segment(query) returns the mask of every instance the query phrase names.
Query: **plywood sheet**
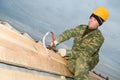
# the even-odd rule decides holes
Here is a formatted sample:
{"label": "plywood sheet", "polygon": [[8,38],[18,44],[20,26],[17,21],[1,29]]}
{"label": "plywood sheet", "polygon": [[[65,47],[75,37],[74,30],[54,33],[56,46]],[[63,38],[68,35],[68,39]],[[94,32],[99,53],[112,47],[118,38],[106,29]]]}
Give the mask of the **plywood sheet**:
{"label": "plywood sheet", "polygon": [[1,68],[0,69],[0,80],[63,80],[61,78],[57,78],[48,76],[41,75],[29,73],[18,71],[12,70]]}
{"label": "plywood sheet", "polygon": [[[72,75],[66,67],[66,60],[57,54],[53,52],[48,50],[48,54],[46,52],[45,48],[41,45],[36,43],[32,40],[8,28],[3,25],[0,24],[0,31],[1,29],[0,34],[0,62],[4,62],[5,63],[14,65],[24,67],[31,69],[37,70],[42,71],[40,70],[44,71],[57,74],[63,75],[67,76],[72,77]],[[49,54],[49,56],[47,55]]]}

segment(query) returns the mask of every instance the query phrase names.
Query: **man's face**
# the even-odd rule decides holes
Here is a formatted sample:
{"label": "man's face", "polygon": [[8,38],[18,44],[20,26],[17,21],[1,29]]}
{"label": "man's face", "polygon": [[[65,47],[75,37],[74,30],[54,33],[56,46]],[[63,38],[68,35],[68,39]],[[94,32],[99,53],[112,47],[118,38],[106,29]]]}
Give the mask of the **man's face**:
{"label": "man's face", "polygon": [[92,16],[89,20],[88,25],[88,29],[97,29],[99,26],[99,24],[97,20],[93,17]]}

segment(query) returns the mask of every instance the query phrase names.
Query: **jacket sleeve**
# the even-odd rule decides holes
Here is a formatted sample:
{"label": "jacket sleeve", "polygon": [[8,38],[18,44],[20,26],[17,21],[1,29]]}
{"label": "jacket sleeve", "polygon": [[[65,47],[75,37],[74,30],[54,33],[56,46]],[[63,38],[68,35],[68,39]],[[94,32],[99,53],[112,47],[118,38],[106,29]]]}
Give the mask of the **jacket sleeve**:
{"label": "jacket sleeve", "polygon": [[83,26],[82,28],[80,24],[79,26],[77,26],[74,28],[67,30],[66,30],[55,39],[56,41],[60,43],[70,39],[71,38],[79,34],[80,35],[82,35],[83,28],[82,30]]}
{"label": "jacket sleeve", "polygon": [[79,57],[80,55],[87,56],[88,57],[93,56],[98,53],[99,50],[104,41],[104,40],[103,36],[98,36],[98,35],[90,38],[92,39],[90,41],[84,40],[82,41],[79,47],[79,50],[75,51],[77,50],[67,50],[67,53],[65,57],[67,58],[65,59],[69,59],[74,58],[72,59]]}

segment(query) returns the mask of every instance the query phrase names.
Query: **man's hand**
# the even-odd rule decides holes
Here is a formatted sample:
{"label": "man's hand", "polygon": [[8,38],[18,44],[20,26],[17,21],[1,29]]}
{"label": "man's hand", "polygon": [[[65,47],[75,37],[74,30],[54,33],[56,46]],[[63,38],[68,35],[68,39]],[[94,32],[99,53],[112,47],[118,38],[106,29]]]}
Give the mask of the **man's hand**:
{"label": "man's hand", "polygon": [[61,49],[63,48],[59,49],[58,50],[58,54],[60,54],[63,58],[66,54],[66,49]]}
{"label": "man's hand", "polygon": [[55,52],[58,52],[58,50],[49,45],[48,44],[47,49],[52,50]]}
{"label": "man's hand", "polygon": [[55,48],[60,44],[56,41],[55,40],[52,44],[51,42],[51,47]]}
{"label": "man's hand", "polygon": [[60,44],[56,41],[52,42],[51,43],[51,44],[47,46],[47,49],[52,50],[55,52],[57,52],[59,51],[55,48]]}

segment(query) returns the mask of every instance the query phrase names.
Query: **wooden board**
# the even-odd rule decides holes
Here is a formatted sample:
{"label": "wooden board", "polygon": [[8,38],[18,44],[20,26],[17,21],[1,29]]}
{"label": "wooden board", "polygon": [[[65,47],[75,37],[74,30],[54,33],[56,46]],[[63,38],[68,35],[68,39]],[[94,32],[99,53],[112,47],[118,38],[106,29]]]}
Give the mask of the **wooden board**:
{"label": "wooden board", "polygon": [[48,55],[46,52],[45,48],[41,45],[37,43],[36,43],[32,40],[24,36],[19,33],[12,30],[7,27],[4,27],[6,26],[0,24],[0,31],[1,29],[0,34],[0,62],[1,62],[14,65],[24,67],[31,69],[42,71],[44,71],[48,72],[62,75],[71,77],[73,76],[66,67],[66,60],[57,54],[53,52],[48,50],[49,56]]}
{"label": "wooden board", "polygon": [[97,75],[92,72],[90,72],[89,75],[89,79],[92,80],[108,80],[104,78]]}
{"label": "wooden board", "polygon": [[41,75],[28,73],[26,72],[24,72],[12,70],[1,68],[0,69],[0,80],[64,80],[60,78],[55,78],[48,76]]}

